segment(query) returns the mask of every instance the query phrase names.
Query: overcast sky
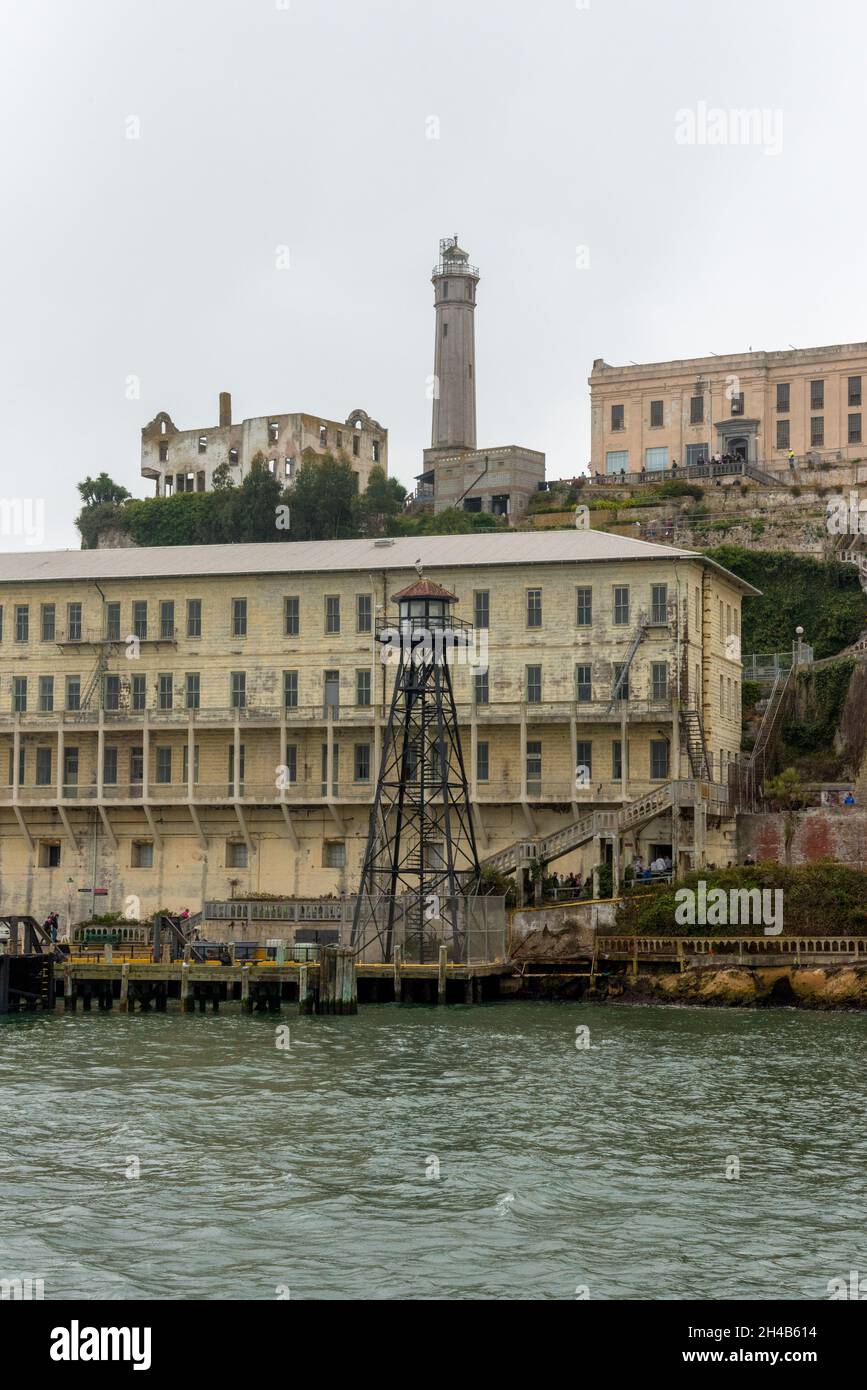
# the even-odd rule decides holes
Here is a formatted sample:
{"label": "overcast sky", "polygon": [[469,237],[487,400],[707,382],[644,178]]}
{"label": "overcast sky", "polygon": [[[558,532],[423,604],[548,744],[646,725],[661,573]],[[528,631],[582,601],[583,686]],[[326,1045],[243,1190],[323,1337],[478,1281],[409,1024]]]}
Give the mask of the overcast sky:
{"label": "overcast sky", "polygon": [[[44,498],[44,546],[78,546],[76,481],[105,469],[138,496],[154,487],[139,475],[140,427],[163,408],[181,429],[216,424],[218,391],[231,390],[235,418],[301,410],[341,420],[360,406],[389,428],[391,471],[409,486],[429,441],[434,319],[430,275],[441,236],[457,233],[481,272],[476,318],[479,445],[519,443],[547,452],[549,477],[573,475],[589,458],[588,374],[595,356],[616,363],[865,339],[865,10],[846,0],[564,0],[1,0],[0,93],[3,210],[0,224],[3,498]],[[726,113],[757,112],[750,141]],[[26,546],[7,518],[2,549]]]}

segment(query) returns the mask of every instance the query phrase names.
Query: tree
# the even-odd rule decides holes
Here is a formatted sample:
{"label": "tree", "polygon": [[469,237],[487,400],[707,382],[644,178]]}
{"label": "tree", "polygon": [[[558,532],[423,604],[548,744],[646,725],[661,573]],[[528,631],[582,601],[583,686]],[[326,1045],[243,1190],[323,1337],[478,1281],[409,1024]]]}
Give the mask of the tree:
{"label": "tree", "polygon": [[240,542],[272,541],[289,538],[286,530],[277,530],[277,509],[281,502],[282,495],[280,484],[269,471],[262,453],[257,453],[251,462],[250,470],[238,488],[232,490],[230,514],[232,535],[228,539]]}
{"label": "tree", "polygon": [[293,485],[283,496],[291,511],[291,528],[288,534],[291,540],[319,540],[357,537],[357,514],[359,505],[357,477],[346,459],[336,459],[329,453],[320,456],[309,450],[304,455]]}
{"label": "tree", "polygon": [[360,518],[366,523],[369,533],[382,530],[384,525],[389,519],[402,512],[407,491],[395,478],[389,478],[381,465],[374,465],[370,473],[367,487],[360,501],[359,508]]}
{"label": "tree", "polygon": [[468,534],[474,529],[471,514],[462,509],[455,507],[448,507],[428,518],[424,529],[427,534]]}
{"label": "tree", "polygon": [[228,462],[223,461],[214,468],[212,476],[212,490],[217,491],[232,488],[234,484]]}
{"label": "tree", "polygon": [[792,811],[800,808],[803,804],[804,793],[801,781],[800,775],[796,769],[789,767],[773,777],[766,778],[764,784],[764,796],[775,808]]}
{"label": "tree", "polygon": [[104,470],[94,479],[88,475],[77,487],[85,507],[109,504],[118,505],[132,496],[125,487],[114,482]]}

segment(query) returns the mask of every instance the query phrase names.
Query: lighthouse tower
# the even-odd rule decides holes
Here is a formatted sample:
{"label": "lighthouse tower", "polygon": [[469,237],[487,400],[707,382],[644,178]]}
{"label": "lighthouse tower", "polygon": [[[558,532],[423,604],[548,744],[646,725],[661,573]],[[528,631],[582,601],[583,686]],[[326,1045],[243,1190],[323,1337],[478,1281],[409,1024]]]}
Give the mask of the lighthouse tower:
{"label": "lighthouse tower", "polygon": [[476,414],[474,317],[479,273],[454,236],[440,240],[440,259],[432,274],[435,296],[436,323],[432,433],[432,450],[450,453],[476,450]]}
{"label": "lighthouse tower", "polygon": [[509,443],[481,449],[477,446],[474,318],[479,274],[455,236],[441,239],[439,261],[432,272],[436,318],[431,447],[423,451],[423,471],[417,475],[418,488],[411,500],[411,506],[437,512],[454,507],[471,512],[483,511],[512,524],[526,513],[531,497],[545,484],[545,453]]}

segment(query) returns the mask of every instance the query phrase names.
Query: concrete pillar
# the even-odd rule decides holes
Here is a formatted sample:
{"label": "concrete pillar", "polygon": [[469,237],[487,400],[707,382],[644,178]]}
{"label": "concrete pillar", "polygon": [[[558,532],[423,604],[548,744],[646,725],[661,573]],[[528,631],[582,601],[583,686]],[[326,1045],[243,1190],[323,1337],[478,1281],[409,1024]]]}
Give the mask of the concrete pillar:
{"label": "concrete pillar", "polygon": [[13,733],[13,776],[12,780],[13,794],[13,802],[17,802],[19,794],[19,771],[21,739],[20,727],[17,715]]}
{"label": "concrete pillar", "polygon": [[97,735],[97,802],[102,803],[104,796],[104,752],[105,744],[104,711],[100,707]]}
{"label": "concrete pillar", "polygon": [[150,740],[149,713],[146,709],[143,713],[142,734],[143,769],[142,774],[142,797],[145,802],[149,797],[150,765]]}
{"label": "concrete pillar", "polygon": [[57,752],[56,785],[57,797],[59,801],[63,798],[64,790],[63,782],[64,774],[65,746],[65,732],[63,723],[61,722],[58,727]]}

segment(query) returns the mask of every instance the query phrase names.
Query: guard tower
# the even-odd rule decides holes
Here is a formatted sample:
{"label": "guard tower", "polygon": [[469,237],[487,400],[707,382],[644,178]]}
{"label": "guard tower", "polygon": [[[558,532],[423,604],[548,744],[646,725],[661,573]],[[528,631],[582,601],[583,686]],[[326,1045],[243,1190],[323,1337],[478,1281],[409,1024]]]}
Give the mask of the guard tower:
{"label": "guard tower", "polygon": [[396,665],[395,680],[353,922],[351,941],[356,953],[369,955],[377,942],[384,961],[392,961],[396,944],[401,946],[405,960],[434,960],[440,944],[446,944],[452,961],[464,960],[468,901],[476,896],[480,874],[449,663],[452,654],[467,647],[472,629],[452,616],[455,595],[434,582],[421,578],[392,597],[399,607],[396,619],[386,620],[378,632],[383,663]]}
{"label": "guard tower", "polygon": [[476,287],[480,277],[477,267],[470,265],[468,253],[460,247],[456,236],[440,239],[440,258],[432,273],[436,315],[434,372],[435,376],[431,448],[446,452],[476,450],[476,409],[474,319],[476,300]]}

